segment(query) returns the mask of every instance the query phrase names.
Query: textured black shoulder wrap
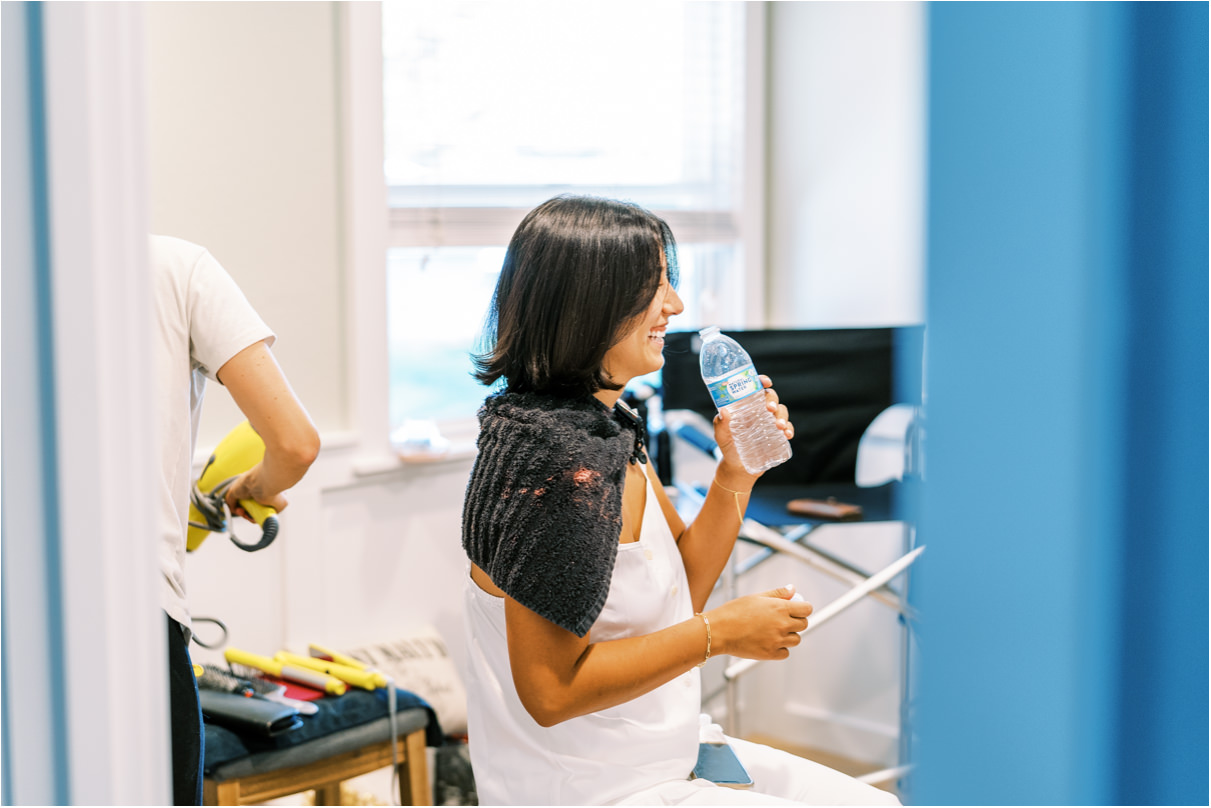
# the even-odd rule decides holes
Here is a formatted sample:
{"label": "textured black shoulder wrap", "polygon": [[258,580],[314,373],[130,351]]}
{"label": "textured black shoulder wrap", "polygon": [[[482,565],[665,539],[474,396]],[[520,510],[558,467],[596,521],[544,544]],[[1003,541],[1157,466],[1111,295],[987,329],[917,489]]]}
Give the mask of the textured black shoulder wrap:
{"label": "textured black shoulder wrap", "polygon": [[637,428],[591,396],[571,399],[520,393],[504,393],[488,397],[479,413],[478,455],[468,484],[463,513],[462,535],[464,551],[505,593],[536,613],[583,638],[606,604],[621,528],[621,499],[627,464],[636,451]]}

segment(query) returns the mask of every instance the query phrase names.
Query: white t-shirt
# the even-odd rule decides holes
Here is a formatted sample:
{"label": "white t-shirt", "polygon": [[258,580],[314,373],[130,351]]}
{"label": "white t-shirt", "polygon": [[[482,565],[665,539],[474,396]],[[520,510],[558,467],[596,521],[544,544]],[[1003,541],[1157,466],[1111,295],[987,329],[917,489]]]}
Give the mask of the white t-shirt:
{"label": "white t-shirt", "polygon": [[156,415],[162,469],[159,526],[159,560],[162,573],[161,604],[167,614],[188,629],[190,625],[183,570],[194,447],[207,377],[217,380],[217,371],[238,352],[261,340],[272,346],[275,336],[257,314],[233,280],[206,249],[179,239],[154,235],[150,237],[150,257],[158,337],[154,346]]}
{"label": "white t-shirt", "polygon": [[[699,737],[700,677],[696,668],[627,703],[543,728],[528,714],[517,695],[509,661],[503,600],[486,593],[468,577],[465,595],[469,654],[468,701],[469,744],[480,804],[549,805],[582,805],[612,802],[662,782],[687,779],[697,759]],[[649,479],[640,541],[619,545],[606,605],[591,629],[592,642],[649,634],[694,616],[683,561]]]}

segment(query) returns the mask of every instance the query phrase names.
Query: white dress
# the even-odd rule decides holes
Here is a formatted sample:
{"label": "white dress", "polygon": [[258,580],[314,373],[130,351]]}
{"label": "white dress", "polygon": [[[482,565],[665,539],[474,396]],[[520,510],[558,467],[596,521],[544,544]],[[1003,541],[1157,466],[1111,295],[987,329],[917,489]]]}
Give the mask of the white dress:
{"label": "white dress", "polygon": [[[509,663],[503,599],[489,595],[467,577],[466,600],[469,653],[468,692],[469,743],[480,804],[579,805],[609,803],[668,780],[686,780],[696,760],[698,745],[698,718],[701,698],[699,672],[696,668],[630,702],[543,728],[528,714],[516,693]],[[685,571],[675,542],[649,481],[640,540],[619,545],[607,602],[590,631],[594,642],[649,634],[694,616]]]}
{"label": "white dress", "polygon": [[[467,680],[469,745],[478,798],[481,805],[583,805],[631,802],[638,804],[782,804],[808,801],[823,804],[899,804],[893,796],[815,763],[760,745],[729,739],[756,782],[752,791],[736,790],[688,778],[697,758],[700,727],[700,679],[697,667],[632,701],[544,728],[532,719],[520,701],[511,676],[503,600],[486,593],[468,577],[465,592],[467,645],[470,660]],[[649,634],[694,616],[683,561],[649,479],[640,540],[619,545],[606,605],[591,629],[592,642]]]}

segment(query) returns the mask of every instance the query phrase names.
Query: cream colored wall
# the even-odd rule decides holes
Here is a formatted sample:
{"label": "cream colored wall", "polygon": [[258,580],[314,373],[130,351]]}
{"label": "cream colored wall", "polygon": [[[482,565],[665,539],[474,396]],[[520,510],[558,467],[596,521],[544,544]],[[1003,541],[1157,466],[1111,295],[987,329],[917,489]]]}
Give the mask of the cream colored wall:
{"label": "cream colored wall", "polygon": [[767,175],[767,280],[768,322],[771,327],[851,327],[923,323],[924,262],[925,4],[913,2],[778,2],[769,4],[768,165],[777,168]]}
{"label": "cream colored wall", "polygon": [[[207,247],[225,267],[279,338],[274,353],[321,430],[348,428],[343,272],[341,129],[339,119],[337,9],[327,2],[145,3],[151,228],[154,232],[181,237]],[[204,413],[201,443],[214,444],[240,417],[225,395],[211,395]]]}
{"label": "cream colored wall", "polygon": [[[771,327],[858,327],[924,323],[925,6],[914,2],[768,3],[768,153],[766,237],[768,322]],[[894,612],[868,599],[809,636],[786,664],[761,666],[740,681],[746,732],[763,732],[857,759],[895,765],[898,753],[901,630]],[[873,573],[904,552],[899,524],[830,526],[813,537],[821,546]],[[780,560],[752,572],[752,583],[774,585],[794,581],[818,610],[843,592],[838,582],[797,562]]]}

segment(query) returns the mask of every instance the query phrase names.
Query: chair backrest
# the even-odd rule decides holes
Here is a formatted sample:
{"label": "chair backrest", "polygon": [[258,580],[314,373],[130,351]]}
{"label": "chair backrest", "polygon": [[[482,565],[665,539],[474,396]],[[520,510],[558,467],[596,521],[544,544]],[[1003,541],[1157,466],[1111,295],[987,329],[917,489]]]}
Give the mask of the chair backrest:
{"label": "chair backrest", "polygon": [[[769,484],[808,484],[828,482],[854,483],[858,444],[865,430],[880,413],[894,403],[920,404],[924,327],[882,328],[725,331],[748,351],[758,372],[771,377],[782,401],[789,407],[795,426],[792,460],[767,472],[763,479]],[[662,372],[661,405],[664,410],[689,409],[713,419],[715,409],[699,373],[698,352],[701,342],[696,332],[669,332],[664,350],[665,364]]]}

